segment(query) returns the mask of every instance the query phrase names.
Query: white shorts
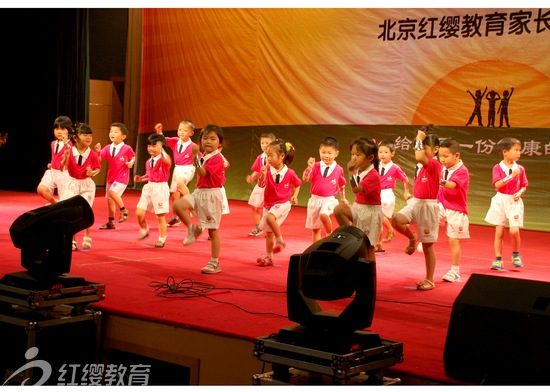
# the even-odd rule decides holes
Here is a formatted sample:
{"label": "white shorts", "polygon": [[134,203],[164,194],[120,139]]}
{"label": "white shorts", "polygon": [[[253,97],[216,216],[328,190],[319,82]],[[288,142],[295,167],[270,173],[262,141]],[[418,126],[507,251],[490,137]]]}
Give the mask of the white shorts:
{"label": "white shorts", "polygon": [[96,186],[95,182],[91,178],[81,179],[76,179],[69,177],[69,180],[63,190],[60,196],[60,200],[65,200],[77,195],[80,195],[85,198],[88,203],[92,206],[95,198]]}
{"label": "white shorts", "polygon": [[416,223],[418,227],[418,241],[425,243],[437,243],[439,227],[439,206],[437,200],[433,199],[422,199],[412,198],[407,201],[407,205],[397,213],[404,215],[410,224]]}
{"label": "white shorts", "polygon": [[513,195],[503,194],[498,192],[492,197],[490,207],[485,218],[485,221],[496,226],[505,226],[507,221],[508,221],[510,227],[523,227],[524,211],[524,206],[523,201],[520,197],[517,202],[513,200]]}
{"label": "white shorts", "polygon": [[264,203],[264,189],[266,189],[261,187],[257,184],[256,184],[252,191],[252,192],[249,198],[248,204],[254,207],[259,208],[263,207]]}
{"label": "white shorts", "polygon": [[266,223],[267,216],[270,214],[274,215],[275,218],[278,225],[281,226],[287,217],[291,209],[291,205],[290,201],[288,201],[283,203],[274,205],[268,210],[264,208],[263,211],[263,215],[259,224],[259,228],[267,232],[272,232],[271,228]]}
{"label": "white shorts", "polygon": [[386,189],[382,189],[381,194],[381,200],[382,210],[385,216],[390,219],[392,218],[395,207],[396,201],[395,195],[392,188],[388,188]]}
{"label": "white shorts", "polygon": [[183,197],[185,198],[191,205],[196,214],[200,227],[208,229],[218,229],[220,225],[222,215],[223,203],[223,197],[221,188],[196,188],[194,192]]}
{"label": "white shorts", "polygon": [[177,187],[178,180],[181,179],[185,181],[185,184],[189,184],[193,178],[195,173],[196,169],[194,165],[175,165],[172,175],[172,178],[170,188],[170,192],[175,192],[178,190]]}
{"label": "white shorts", "polygon": [[157,215],[165,214],[169,212],[170,204],[169,200],[170,196],[169,188],[167,182],[149,182],[144,185],[140,198],[136,207],[138,209],[148,211],[153,211]]}
{"label": "white shorts", "polygon": [[378,243],[383,223],[383,214],[381,205],[372,205],[355,203],[350,206],[352,216],[353,224],[363,231],[368,237],[371,246],[374,246]]}
{"label": "white shorts", "polygon": [[470,238],[469,231],[469,221],[468,214],[450,209],[446,209],[440,202],[439,205],[439,226],[447,226],[446,233],[449,238],[461,239]]}
{"label": "white shorts", "polygon": [[40,185],[47,187],[49,191],[53,194],[57,187],[59,197],[60,196],[70,177],[67,170],[63,171],[55,169],[47,169],[44,174],[39,184]]}
{"label": "white shorts", "polygon": [[320,217],[321,214],[329,216],[333,214],[334,209],[339,203],[337,199],[333,196],[325,197],[318,196],[313,194],[308,201],[306,222],[305,227],[308,229],[321,229],[323,226]]}
{"label": "white shorts", "polygon": [[109,192],[114,192],[120,196],[121,198],[127,186],[127,184],[122,183],[118,182],[114,181],[116,182],[106,184],[106,188],[105,197],[108,199],[112,199],[110,195],[109,196]]}

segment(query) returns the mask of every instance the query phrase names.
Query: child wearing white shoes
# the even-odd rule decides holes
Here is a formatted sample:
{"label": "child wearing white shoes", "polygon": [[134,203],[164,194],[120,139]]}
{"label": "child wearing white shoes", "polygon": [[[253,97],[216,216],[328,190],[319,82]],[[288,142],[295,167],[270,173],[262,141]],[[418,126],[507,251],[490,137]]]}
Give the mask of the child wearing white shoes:
{"label": "child wearing white shoes", "polygon": [[[69,174],[69,178],[62,191],[60,196],[60,200],[65,200],[77,195],[81,195],[92,207],[95,198],[96,186],[92,178],[100,172],[101,166],[96,153],[94,153],[90,147],[92,142],[92,129],[86,124],[81,123],[77,125],[76,130],[68,136],[74,144],[71,148],[64,149],[63,157],[60,163],[61,170],[67,170]],[[92,244],[91,227],[87,227],[82,242],[82,250],[86,251],[90,249]],[[75,237],[73,237],[72,250],[77,250],[77,245]]]}
{"label": "child wearing white shoes", "polygon": [[453,138],[447,138],[440,143],[438,155],[443,168],[440,181],[441,186],[437,198],[440,209],[440,225],[446,225],[451,253],[451,269],[442,277],[442,281],[455,282],[460,279],[460,264],[461,256],[460,239],[465,239],[469,238],[469,224],[467,202],[467,196],[469,185],[469,172],[460,158],[460,144]]}
{"label": "child wearing white shoes", "polygon": [[[196,188],[193,193],[184,196],[173,203],[173,210],[189,230],[184,241],[184,246],[191,245],[206,227],[210,239],[211,249],[211,259],[200,271],[206,274],[215,274],[221,272],[219,258],[221,243],[219,232],[219,228],[223,212],[223,197],[222,188],[225,181],[225,165],[223,156],[220,151],[224,138],[222,129],[214,124],[208,124],[202,129],[199,138],[203,156],[199,159],[198,145],[193,151],[197,176]],[[198,224],[194,226],[189,213],[192,209],[198,220]]]}
{"label": "child wearing white shoes", "polygon": [[153,210],[157,218],[159,236],[155,246],[157,248],[163,248],[167,237],[167,230],[166,215],[169,211],[169,204],[170,192],[168,184],[168,180],[170,176],[171,159],[164,149],[166,145],[164,135],[153,133],[148,138],[147,150],[151,157],[146,163],[146,174],[143,176],[136,175],[133,182],[148,182],[144,186],[136,208],[136,215],[140,229],[138,240],[143,240],[149,236],[149,229],[145,218],[147,210]]}

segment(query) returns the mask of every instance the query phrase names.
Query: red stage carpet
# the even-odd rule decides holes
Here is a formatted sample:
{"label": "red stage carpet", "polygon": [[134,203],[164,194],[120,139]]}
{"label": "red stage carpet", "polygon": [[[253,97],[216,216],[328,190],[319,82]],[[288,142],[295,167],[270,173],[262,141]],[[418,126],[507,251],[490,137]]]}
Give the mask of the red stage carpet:
{"label": "red stage carpet", "polygon": [[[223,216],[220,232],[222,239],[221,274],[201,275],[200,270],[209,260],[210,244],[205,233],[193,246],[183,248],[182,242],[187,230],[181,226],[169,228],[166,246],[162,249],[153,248],[157,238],[156,220],[153,214],[148,215],[150,238],[137,242],[138,228],[133,211],[140,193],[129,189],[125,195],[126,205],[132,212],[129,220],[118,225],[116,230],[103,231],[98,228],[107,220],[104,190],[99,188],[94,206],[95,218],[92,249],[88,252],[78,251],[73,254],[71,273],[92,281],[106,284],[107,297],[95,307],[118,314],[252,340],[276,332],[281,328],[293,324],[286,317],[286,278],[289,255],[303,252],[310,244],[311,232],[305,229],[305,207],[294,207],[282,229],[288,247],[276,258],[274,267],[259,268],[255,260],[264,253],[265,239],[246,236],[252,228],[252,214],[246,202],[230,201],[231,214]],[[438,259],[436,289],[428,292],[417,291],[414,283],[424,278],[424,256],[418,252],[411,256],[404,254],[406,239],[399,235],[385,245],[386,252],[377,254],[377,301],[373,324],[369,329],[386,339],[404,342],[404,362],[393,368],[405,374],[445,383],[457,383],[444,375],[443,350],[453,302],[472,273],[487,274],[550,282],[550,268],[546,260],[550,249],[550,233],[522,231],[523,268],[511,268],[509,237],[505,238],[505,270],[492,272],[489,268],[493,255],[493,227],[472,226],[470,239],[462,242],[461,282],[447,283],[438,280],[450,267],[450,256],[446,236],[442,234],[436,248]],[[19,252],[13,245],[9,233],[12,222],[22,213],[44,205],[43,200],[36,194],[0,191],[0,242],[3,254],[0,269],[1,275],[21,270]],[[171,279],[187,292],[168,297],[158,296],[152,285],[166,284]],[[341,310],[344,303],[323,304],[323,310]],[[79,246],[83,237],[80,232],[77,236]],[[513,338],[513,331],[507,331],[508,338]]]}

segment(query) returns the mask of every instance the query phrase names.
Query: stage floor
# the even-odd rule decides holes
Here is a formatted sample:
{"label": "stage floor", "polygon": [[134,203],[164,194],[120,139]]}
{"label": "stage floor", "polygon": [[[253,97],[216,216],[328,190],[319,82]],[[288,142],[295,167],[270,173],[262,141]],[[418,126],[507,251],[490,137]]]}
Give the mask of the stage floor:
{"label": "stage floor", "polygon": [[[294,207],[281,229],[288,246],[275,260],[275,266],[263,268],[257,267],[256,258],[264,254],[266,239],[247,236],[253,227],[250,207],[244,201],[230,201],[230,214],[224,215],[220,232],[222,243],[220,261],[223,272],[213,275],[200,274],[200,270],[209,260],[210,244],[205,233],[189,248],[181,245],[187,230],[181,226],[169,228],[166,246],[160,250],[154,247],[157,237],[156,219],[152,213],[147,216],[151,235],[143,241],[137,241],[138,227],[134,212],[140,192],[128,190],[125,195],[126,204],[132,214],[128,221],[117,225],[117,230],[99,230],[99,226],[107,221],[107,208],[103,189],[99,188],[94,205],[95,221],[92,232],[93,240],[92,250],[73,252],[71,273],[106,285],[107,297],[94,307],[113,314],[252,341],[258,337],[269,335],[293,323],[288,320],[286,306],[286,284],[288,260],[291,255],[300,253],[311,244],[311,232],[305,228],[305,207]],[[550,248],[550,233],[521,231],[524,268],[512,268],[510,258],[511,253],[509,236],[505,238],[504,254],[505,268],[498,272],[489,269],[493,257],[493,227],[471,226],[471,239],[462,241],[461,281],[453,283],[442,282],[440,278],[450,267],[450,251],[443,231],[436,246],[437,262],[435,290],[424,292],[416,290],[415,282],[424,278],[425,271],[423,255],[417,252],[411,256],[405,254],[406,239],[397,234],[391,242],[384,244],[386,252],[377,254],[377,303],[371,330],[385,339],[404,342],[404,361],[391,369],[413,376],[446,384],[458,383],[445,375],[443,364],[443,350],[453,302],[472,273],[550,282],[550,267],[546,261]],[[0,273],[5,274],[21,270],[19,250],[14,247],[9,234],[9,227],[19,215],[44,205],[44,201],[36,194],[0,190],[0,241],[3,251]],[[339,311],[345,306],[345,302],[322,304],[325,311]],[[158,296],[167,285],[179,287],[175,294]],[[80,246],[83,233],[76,235]]]}

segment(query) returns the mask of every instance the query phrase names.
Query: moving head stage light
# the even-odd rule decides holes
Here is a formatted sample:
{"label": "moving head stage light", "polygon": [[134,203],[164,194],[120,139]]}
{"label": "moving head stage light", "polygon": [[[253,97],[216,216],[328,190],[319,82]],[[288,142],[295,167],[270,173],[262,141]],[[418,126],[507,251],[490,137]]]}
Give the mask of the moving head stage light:
{"label": "moving head stage light", "polygon": [[49,279],[70,272],[72,253],[72,238],[78,232],[94,224],[94,214],[88,202],[82,196],[78,195],[69,199],[50,205],[29,211],[18,217],[10,227],[10,235],[15,246],[21,250],[21,264],[28,272],[32,276],[38,279]]}
{"label": "moving head stage light", "polygon": [[[375,261],[365,260],[370,241],[363,231],[353,226],[341,226],[329,236],[313,244],[302,253],[290,257],[287,281],[287,304],[289,320],[299,323],[301,325],[284,328],[279,331],[278,339],[290,342],[298,341],[302,344],[323,349],[340,350],[348,350],[352,345],[364,347],[382,345],[378,334],[366,333],[359,331],[370,326],[373,318],[376,298],[376,268]],[[352,297],[351,301],[341,313],[323,311],[318,301],[334,301]]]}

